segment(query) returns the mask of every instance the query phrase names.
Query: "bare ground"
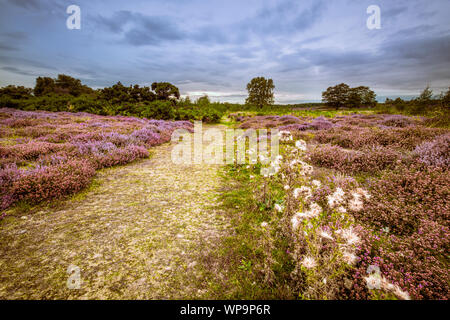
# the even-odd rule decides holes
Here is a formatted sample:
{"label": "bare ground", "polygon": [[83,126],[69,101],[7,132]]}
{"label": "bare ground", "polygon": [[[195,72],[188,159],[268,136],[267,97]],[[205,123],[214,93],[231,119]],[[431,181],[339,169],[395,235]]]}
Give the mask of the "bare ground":
{"label": "bare ground", "polygon": [[[218,201],[220,182],[217,165],[174,165],[171,160],[172,144],[165,144],[152,149],[153,154],[151,158],[120,167],[103,170],[97,174],[94,184],[88,191],[63,201],[56,206],[39,206],[37,212],[13,214],[0,221],[0,299],[169,299],[200,298],[208,296],[204,268],[201,257],[208,250],[213,250],[219,239],[228,232],[228,223],[219,209]],[[67,270],[70,265],[79,266],[81,283],[79,289],[69,289],[67,283],[69,276]]]}

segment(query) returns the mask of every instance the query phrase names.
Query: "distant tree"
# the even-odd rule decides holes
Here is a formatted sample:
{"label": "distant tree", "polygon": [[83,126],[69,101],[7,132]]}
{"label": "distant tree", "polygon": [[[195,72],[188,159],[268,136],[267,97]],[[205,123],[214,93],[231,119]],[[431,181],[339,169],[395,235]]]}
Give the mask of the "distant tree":
{"label": "distant tree", "polygon": [[272,79],[266,79],[263,77],[254,77],[247,85],[248,97],[246,100],[246,104],[251,104],[261,108],[266,105],[272,105],[274,102],[274,89],[275,87]]}
{"label": "distant tree", "polygon": [[180,97],[179,89],[175,86],[170,83],[166,82],[153,82],[151,86],[152,90],[155,92],[157,100],[172,100],[179,99]]}
{"label": "distant tree", "polygon": [[66,94],[74,96],[78,96],[83,93],[88,94],[93,94],[94,90],[87,86],[82,84],[80,80],[64,74],[59,74],[57,78],[53,79],[49,77],[38,77],[36,80],[36,84],[34,90],[35,96],[40,96],[49,94],[53,93],[60,94]]}
{"label": "distant tree", "polygon": [[197,106],[202,107],[206,107],[210,105],[210,103],[211,103],[209,98],[208,95],[204,95],[204,96],[198,98],[196,102]]}
{"label": "distant tree", "polygon": [[[328,105],[337,109],[345,106],[352,108],[368,107],[372,107],[376,106],[376,96],[375,92],[366,86],[361,86],[350,88],[346,83],[342,83],[333,87],[329,87],[326,91],[322,93],[322,97],[323,101]],[[386,104],[390,103],[387,99]]]}
{"label": "distant tree", "polygon": [[37,78],[36,79],[36,83],[33,91],[35,96],[41,96],[46,95],[50,93],[53,93],[55,89],[55,80],[49,77],[39,77]]}
{"label": "distant tree", "polygon": [[336,109],[337,110],[342,107],[348,104],[349,99],[350,95],[350,88],[347,84],[343,83],[337,85],[332,87],[328,87],[326,91],[322,92],[322,99],[327,105]]}
{"label": "distant tree", "polygon": [[433,95],[433,91],[431,90],[429,86],[427,86],[416,100],[419,104],[423,105],[427,105],[431,104]]}
{"label": "distant tree", "polygon": [[25,86],[20,86],[8,85],[8,86],[1,88],[0,89],[0,97],[7,97],[13,99],[27,99],[32,97],[32,93],[33,89],[24,87]]}
{"label": "distant tree", "polygon": [[445,108],[449,109],[450,107],[450,86],[447,91],[448,92],[442,93],[442,95],[441,100],[444,107]]}

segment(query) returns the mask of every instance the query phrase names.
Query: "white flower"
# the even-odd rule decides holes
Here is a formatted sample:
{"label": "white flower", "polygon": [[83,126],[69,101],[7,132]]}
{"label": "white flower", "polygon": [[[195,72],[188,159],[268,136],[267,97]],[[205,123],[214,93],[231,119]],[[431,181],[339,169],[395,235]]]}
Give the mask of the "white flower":
{"label": "white flower", "polygon": [[298,212],[294,215],[297,217],[297,220],[306,219],[310,218],[310,214],[307,210],[306,212]]}
{"label": "white flower", "polygon": [[324,230],[322,230],[320,234],[321,237],[329,240],[334,240],[334,239],[331,234]]}
{"label": "white flower", "polygon": [[263,166],[260,170],[260,174],[264,176],[264,177],[268,177],[269,175],[269,169],[264,167]]}
{"label": "white flower", "polygon": [[411,299],[409,293],[402,290],[401,289],[400,287],[396,286],[395,287],[394,294],[398,297],[404,300],[409,300]]}
{"label": "white flower", "polygon": [[380,289],[381,287],[381,277],[379,274],[375,273],[372,273],[374,274],[370,274],[368,277],[364,277],[364,279],[366,282],[368,288],[371,289]]}
{"label": "white flower", "polygon": [[322,208],[316,203],[314,202],[310,204],[310,206],[309,213],[311,217],[315,217],[319,215],[322,211]]}
{"label": "white flower", "polygon": [[302,151],[306,151],[306,142],[303,140],[297,140],[295,143],[296,148],[297,148]]}
{"label": "white flower", "polygon": [[343,253],[343,259],[347,264],[352,265],[357,262],[357,256],[351,252],[345,251]]}
{"label": "white flower", "polygon": [[347,242],[348,245],[356,245],[360,242],[360,238],[359,237],[354,231],[352,227],[346,229],[340,230],[340,232],[342,236]]}
{"label": "white flower", "polygon": [[283,211],[283,207],[280,205],[279,204],[275,204],[275,206],[274,206],[276,211],[281,212]]}
{"label": "white flower", "polygon": [[278,135],[281,141],[292,141],[293,138],[292,137],[291,133],[288,131],[279,131]]}
{"label": "white flower", "polygon": [[252,175],[250,175],[249,178],[252,179],[255,177]]}
{"label": "white flower", "polygon": [[339,213],[345,213],[348,211],[344,208],[346,207],[341,206],[336,209]]}
{"label": "white flower", "polygon": [[312,185],[318,188],[321,186],[321,182],[318,180],[313,180],[312,183]]}
{"label": "white flower", "polygon": [[309,269],[314,268],[318,265],[317,264],[314,258],[312,257],[307,256],[302,260],[302,264],[304,267]]}
{"label": "white flower", "polygon": [[303,186],[299,188],[295,188],[293,192],[293,197],[297,199],[300,194],[302,194],[304,199],[306,200],[310,198],[312,196],[312,192],[311,188],[310,188],[306,186]]}
{"label": "white flower", "polygon": [[294,160],[291,161],[289,165],[291,168],[295,168],[294,167],[298,162],[299,164],[299,160],[294,159]]}
{"label": "white flower", "polygon": [[291,220],[293,230],[297,230],[298,226],[300,222],[297,217],[297,215],[294,215]]}
{"label": "white flower", "polygon": [[349,202],[349,208],[353,211],[357,211],[357,212],[362,210],[363,208],[363,203],[361,200],[361,196],[360,194],[355,192],[355,193],[351,194],[353,195],[353,199],[350,201]]}
{"label": "white flower", "polygon": [[344,201],[344,197],[345,193],[342,189],[343,188],[338,187],[334,193],[328,196],[327,195],[328,205],[332,208],[340,204]]}
{"label": "white flower", "polygon": [[327,284],[327,280],[325,277],[322,281],[324,285],[325,284],[326,285]]}
{"label": "white flower", "polygon": [[264,221],[264,222],[261,223],[261,227],[264,228],[268,226],[268,223]]}
{"label": "white flower", "polygon": [[371,195],[365,190],[361,188],[357,188],[356,191],[359,194],[363,196],[367,199],[370,199],[371,197]]}
{"label": "white flower", "polygon": [[284,188],[285,190],[289,190],[290,188],[290,186],[289,185],[285,185]]}

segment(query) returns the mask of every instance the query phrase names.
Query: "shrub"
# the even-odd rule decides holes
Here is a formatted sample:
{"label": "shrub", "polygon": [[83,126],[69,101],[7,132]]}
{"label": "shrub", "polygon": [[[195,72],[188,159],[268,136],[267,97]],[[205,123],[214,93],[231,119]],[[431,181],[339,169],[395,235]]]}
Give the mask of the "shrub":
{"label": "shrub", "polygon": [[37,203],[46,200],[56,198],[60,198],[65,195],[79,191],[88,185],[95,174],[95,169],[87,160],[69,160],[68,162],[52,167],[41,167],[33,170],[25,175],[21,178],[13,182],[11,189],[11,194],[18,200],[25,200],[33,203]]}
{"label": "shrub", "polygon": [[121,149],[115,149],[105,154],[99,154],[95,155],[94,159],[94,163],[97,169],[100,169],[105,167],[109,167],[117,165],[121,165],[126,164],[140,158],[145,158],[149,156],[148,150],[140,146],[131,145]]}
{"label": "shrub", "polygon": [[417,156],[419,161],[427,165],[432,166],[438,166],[449,169],[450,165],[450,135],[446,134],[438,137],[431,141],[425,142],[418,146],[416,148],[414,152]]}
{"label": "shrub", "polygon": [[346,150],[337,146],[325,145],[314,148],[309,155],[312,163],[320,166],[334,169],[342,172],[349,173],[369,172],[373,173],[393,166],[400,155],[391,149],[380,147],[370,147],[363,150],[365,151]]}

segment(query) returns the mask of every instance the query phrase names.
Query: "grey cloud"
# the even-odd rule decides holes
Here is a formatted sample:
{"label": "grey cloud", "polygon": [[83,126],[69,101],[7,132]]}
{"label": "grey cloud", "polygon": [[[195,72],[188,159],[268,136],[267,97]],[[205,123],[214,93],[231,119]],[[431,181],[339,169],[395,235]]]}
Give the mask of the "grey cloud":
{"label": "grey cloud", "polygon": [[112,32],[121,34],[125,42],[135,46],[151,45],[155,45],[167,40],[178,40],[183,38],[184,34],[170,18],[157,16],[147,16],[142,14],[129,11],[120,11],[115,13],[109,18],[101,16],[95,18],[96,23],[102,26]]}
{"label": "grey cloud", "polygon": [[36,74],[32,72],[20,69],[19,68],[6,66],[7,67],[1,67],[1,69],[6,71],[22,75],[31,76],[36,76]]}

